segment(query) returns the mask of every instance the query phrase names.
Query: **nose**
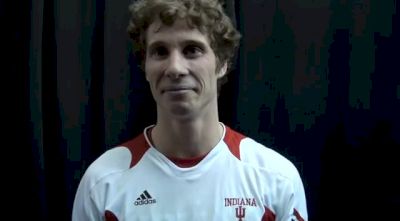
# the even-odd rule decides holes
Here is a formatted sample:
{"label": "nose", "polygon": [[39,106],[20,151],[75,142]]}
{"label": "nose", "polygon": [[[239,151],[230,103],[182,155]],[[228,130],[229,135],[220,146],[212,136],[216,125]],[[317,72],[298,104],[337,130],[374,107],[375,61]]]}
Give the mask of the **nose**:
{"label": "nose", "polygon": [[178,51],[173,51],[169,56],[168,60],[167,61],[165,72],[166,75],[171,78],[176,79],[185,75],[189,73],[188,72],[186,60],[184,56]]}

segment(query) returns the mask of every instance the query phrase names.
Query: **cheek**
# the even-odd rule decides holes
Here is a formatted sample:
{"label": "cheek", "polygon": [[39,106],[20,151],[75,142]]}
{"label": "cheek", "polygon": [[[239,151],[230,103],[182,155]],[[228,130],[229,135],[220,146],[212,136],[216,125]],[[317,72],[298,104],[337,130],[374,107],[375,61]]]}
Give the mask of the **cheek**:
{"label": "cheek", "polygon": [[159,66],[154,64],[154,63],[149,62],[151,63],[146,63],[145,70],[145,77],[149,85],[152,92],[155,93],[156,89],[157,91],[158,84],[160,80],[162,73]]}
{"label": "cheek", "polygon": [[145,77],[148,82],[151,83],[152,79],[153,79],[156,72],[156,70],[155,65],[151,62],[147,62],[146,61],[144,70],[145,72]]}
{"label": "cheek", "polygon": [[149,66],[147,62],[144,62],[144,64],[143,68],[146,80],[149,81],[148,76],[149,70]]}

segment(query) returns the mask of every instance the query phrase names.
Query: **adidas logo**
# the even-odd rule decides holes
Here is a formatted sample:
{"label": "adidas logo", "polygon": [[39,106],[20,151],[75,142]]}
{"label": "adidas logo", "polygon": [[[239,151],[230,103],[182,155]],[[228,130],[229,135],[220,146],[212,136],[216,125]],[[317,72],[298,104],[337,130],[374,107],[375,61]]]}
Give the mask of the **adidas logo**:
{"label": "adidas logo", "polygon": [[135,205],[137,206],[142,205],[152,204],[156,203],[156,200],[152,198],[150,194],[149,194],[146,189],[140,196],[141,197],[138,197],[134,204]]}

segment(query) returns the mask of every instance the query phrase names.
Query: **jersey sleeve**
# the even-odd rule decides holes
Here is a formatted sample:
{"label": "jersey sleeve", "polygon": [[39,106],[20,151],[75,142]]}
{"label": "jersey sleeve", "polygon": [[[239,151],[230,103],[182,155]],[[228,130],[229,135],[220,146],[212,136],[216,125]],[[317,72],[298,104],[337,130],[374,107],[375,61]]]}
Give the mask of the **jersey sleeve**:
{"label": "jersey sleeve", "polygon": [[296,170],[293,178],[290,184],[289,182],[285,192],[283,191],[285,195],[284,198],[286,202],[283,205],[281,216],[278,217],[277,221],[307,221],[308,219],[307,207],[305,193],[303,184],[300,176]]}
{"label": "jersey sleeve", "polygon": [[93,199],[91,195],[91,188],[92,186],[90,180],[90,175],[89,170],[83,177],[79,185],[75,196],[72,213],[72,221],[96,221],[103,220],[102,215],[98,207]]}
{"label": "jersey sleeve", "polygon": [[74,201],[72,215],[72,221],[98,221],[105,220],[105,206],[107,201],[108,185],[113,180],[112,176],[126,170],[129,166],[131,162],[131,153],[126,147],[118,146],[107,151],[103,154],[90,165],[82,178],[77,190]]}

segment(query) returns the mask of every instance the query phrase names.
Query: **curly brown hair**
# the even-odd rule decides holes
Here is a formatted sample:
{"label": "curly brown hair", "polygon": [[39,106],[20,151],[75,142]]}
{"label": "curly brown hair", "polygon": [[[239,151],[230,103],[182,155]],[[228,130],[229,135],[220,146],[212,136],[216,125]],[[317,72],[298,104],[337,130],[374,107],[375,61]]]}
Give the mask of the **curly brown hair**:
{"label": "curly brown hair", "polygon": [[203,33],[208,35],[210,41],[210,45],[217,57],[217,69],[221,68],[221,65],[227,63],[229,68],[238,47],[241,36],[232,23],[229,17],[225,14],[221,5],[218,0],[137,0],[129,6],[131,18],[127,29],[130,37],[133,41],[133,47],[135,55],[142,61],[142,69],[145,57],[146,41],[145,37],[147,29],[156,19],[160,19],[164,25],[173,25],[176,19],[185,19],[191,28],[196,28]]}

